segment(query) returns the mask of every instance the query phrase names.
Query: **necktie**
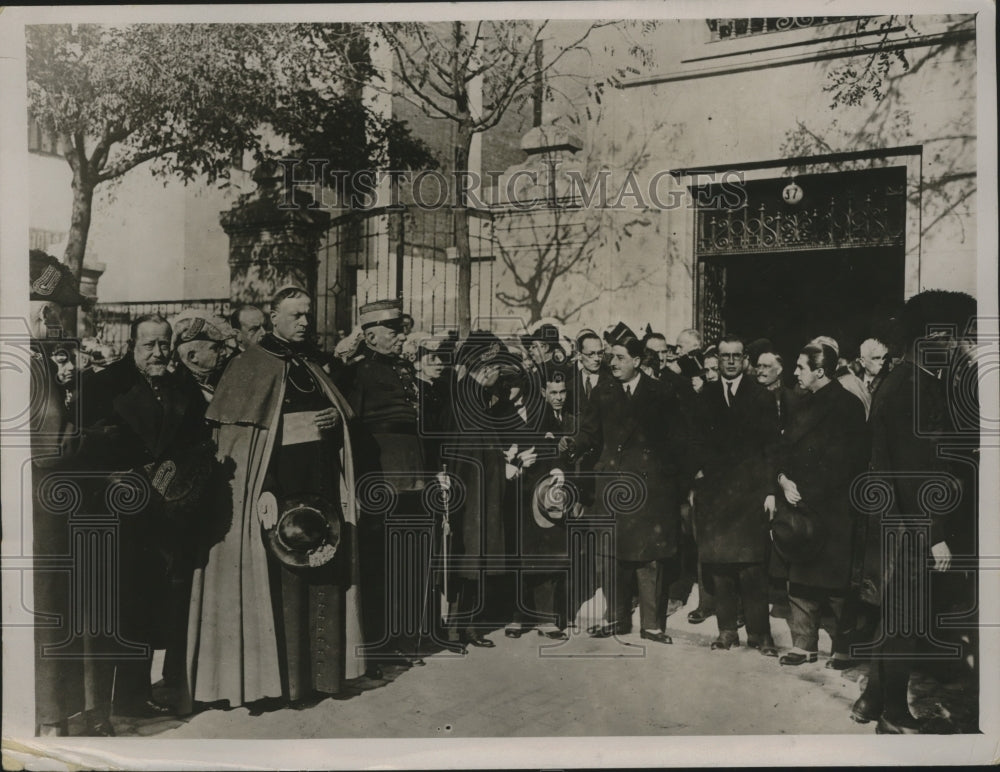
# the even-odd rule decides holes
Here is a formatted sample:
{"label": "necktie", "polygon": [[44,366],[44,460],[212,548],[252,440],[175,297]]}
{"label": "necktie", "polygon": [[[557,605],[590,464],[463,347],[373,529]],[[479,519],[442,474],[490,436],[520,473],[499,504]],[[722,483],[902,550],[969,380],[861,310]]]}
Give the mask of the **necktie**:
{"label": "necktie", "polygon": [[584,379],[584,388],[585,398],[589,399],[593,387],[589,374]]}
{"label": "necktie", "polygon": [[629,385],[625,385],[625,393],[627,398],[631,398],[632,394],[631,388]]}
{"label": "necktie", "polygon": [[726,382],[727,398],[727,405],[731,407],[733,400],[734,395],[732,388],[732,382],[727,380]]}
{"label": "necktie", "polygon": [[556,422],[560,425],[562,421],[561,414],[562,413],[557,411],[555,414]]}

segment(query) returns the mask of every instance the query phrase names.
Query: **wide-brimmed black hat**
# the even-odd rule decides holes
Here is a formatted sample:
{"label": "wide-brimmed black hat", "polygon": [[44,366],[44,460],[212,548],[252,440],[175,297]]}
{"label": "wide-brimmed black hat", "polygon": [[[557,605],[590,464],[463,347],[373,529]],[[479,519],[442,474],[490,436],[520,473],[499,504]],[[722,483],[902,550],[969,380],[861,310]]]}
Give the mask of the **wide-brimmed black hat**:
{"label": "wide-brimmed black hat", "polygon": [[776,497],[776,512],[770,524],[774,545],[781,556],[790,563],[802,563],[814,559],[822,548],[825,538],[820,522],[817,518],[803,502],[793,506],[787,503],[780,493]]}
{"label": "wide-brimmed black hat", "polygon": [[294,567],[313,566],[322,566],[333,558],[341,538],[341,524],[339,515],[329,501],[318,495],[306,494],[282,499],[279,504],[280,513],[276,525],[267,534],[269,547],[277,558],[286,564]]}
{"label": "wide-brimmed black hat", "polygon": [[50,301],[59,305],[68,307],[82,305],[88,299],[79,292],[79,284],[68,267],[55,257],[40,250],[29,250],[29,265],[30,301]]}

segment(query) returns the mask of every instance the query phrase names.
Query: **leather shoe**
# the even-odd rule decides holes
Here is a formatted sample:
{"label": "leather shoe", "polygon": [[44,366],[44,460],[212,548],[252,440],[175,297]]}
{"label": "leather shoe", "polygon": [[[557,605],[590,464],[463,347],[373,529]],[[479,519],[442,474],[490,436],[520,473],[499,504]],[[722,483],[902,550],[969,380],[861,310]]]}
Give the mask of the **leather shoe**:
{"label": "leather shoe", "polygon": [[677,599],[669,599],[666,611],[666,616],[670,616],[680,610],[685,605],[683,600]]}
{"label": "leather shoe", "polygon": [[766,635],[760,638],[748,638],[748,647],[758,649],[763,656],[770,657],[778,657],[778,651],[773,639],[770,635]]}
{"label": "leather shoe", "polygon": [[729,650],[734,646],[739,647],[739,637],[734,631],[722,631],[716,639],[711,642],[710,647],[711,650]]}
{"label": "leather shoe", "polygon": [[851,659],[839,658],[829,658],[825,664],[825,668],[838,671],[843,671],[855,666],[855,662]]}
{"label": "leather shoe", "polygon": [[806,663],[815,663],[818,659],[818,652],[811,652],[807,654],[791,651],[783,655],[779,659],[779,665],[797,666]]}
{"label": "leather shoe", "polygon": [[640,634],[641,639],[656,642],[663,644],[672,644],[672,638],[664,632],[652,632],[641,629]]}
{"label": "leather shoe", "polygon": [[850,718],[857,723],[864,724],[880,718],[882,713],[882,702],[864,692],[860,696],[852,706]]}
{"label": "leather shoe", "polygon": [[116,736],[114,728],[110,720],[104,720],[96,721],[88,725],[86,735],[96,737],[112,737]]}
{"label": "leather shoe", "polygon": [[549,639],[563,641],[568,640],[568,635],[565,630],[561,630],[557,629],[544,631],[539,629],[537,632],[538,636],[549,638]]}
{"label": "leather shoe", "polygon": [[876,726],[876,734],[920,734],[920,722],[908,711],[900,716],[889,716],[884,714],[880,717]]}
{"label": "leather shoe", "polygon": [[116,706],[114,712],[118,715],[134,718],[158,718],[175,715],[176,711],[173,707],[158,702],[150,698],[138,703],[121,706]]}
{"label": "leather shoe", "polygon": [[598,638],[607,638],[626,633],[621,626],[615,623],[611,623],[593,627],[588,631],[591,637]]}
{"label": "leather shoe", "polygon": [[462,638],[462,642],[475,647],[486,648],[491,648],[495,647],[495,643],[491,640],[478,633],[470,633],[465,634]]}
{"label": "leather shoe", "polygon": [[519,639],[523,634],[523,630],[519,629],[514,629],[508,628],[503,631],[506,638]]}
{"label": "leather shoe", "polygon": [[701,608],[697,608],[688,614],[688,621],[692,624],[699,624],[705,621],[716,613],[714,611],[706,610]]}

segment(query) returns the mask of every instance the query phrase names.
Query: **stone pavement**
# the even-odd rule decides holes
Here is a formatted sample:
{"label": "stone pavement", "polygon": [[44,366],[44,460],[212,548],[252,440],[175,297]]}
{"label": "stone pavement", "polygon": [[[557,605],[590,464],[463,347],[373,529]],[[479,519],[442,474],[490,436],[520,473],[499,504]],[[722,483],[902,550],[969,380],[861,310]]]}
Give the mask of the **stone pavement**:
{"label": "stone pavement", "polygon": [[[749,648],[710,652],[708,642],[717,634],[714,618],[694,627],[685,616],[698,603],[694,594],[687,608],[670,617],[667,627],[675,642],[671,646],[642,642],[637,633],[601,641],[577,633],[563,645],[545,640],[530,632],[520,639],[506,639],[500,629],[490,634],[496,649],[471,649],[465,656],[443,652],[427,657],[426,667],[386,668],[384,681],[361,679],[343,698],[328,698],[303,708],[281,708],[255,716],[245,707],[228,710],[208,710],[185,719],[116,724],[120,734],[156,735],[167,738],[368,738],[499,737],[632,735],[872,734],[874,725],[860,726],[849,719],[849,708],[858,694],[864,666],[841,673],[825,669],[823,656],[818,663],[789,669]],[[967,685],[945,687],[923,679],[914,689],[914,709],[920,717],[936,719],[938,733],[974,730],[974,707]],[[791,646],[786,622],[772,618],[772,627],[780,648]],[[576,621],[584,625],[601,611],[597,600]],[[828,638],[820,643],[821,654],[830,651]]]}

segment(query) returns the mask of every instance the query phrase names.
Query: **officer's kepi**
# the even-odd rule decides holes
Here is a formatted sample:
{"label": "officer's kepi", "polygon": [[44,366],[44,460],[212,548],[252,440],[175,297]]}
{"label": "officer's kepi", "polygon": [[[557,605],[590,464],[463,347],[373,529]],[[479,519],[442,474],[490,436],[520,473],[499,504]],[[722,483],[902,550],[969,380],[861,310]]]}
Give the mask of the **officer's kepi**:
{"label": "officer's kepi", "polygon": [[363,330],[378,326],[384,326],[397,331],[402,330],[402,299],[386,299],[369,303],[362,306],[359,313],[359,323]]}

